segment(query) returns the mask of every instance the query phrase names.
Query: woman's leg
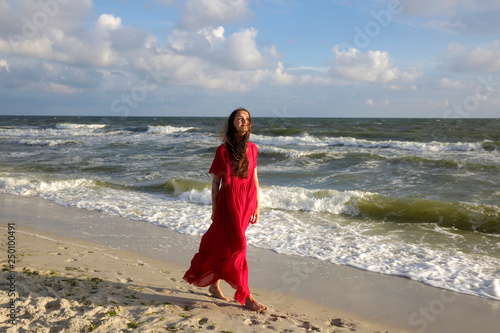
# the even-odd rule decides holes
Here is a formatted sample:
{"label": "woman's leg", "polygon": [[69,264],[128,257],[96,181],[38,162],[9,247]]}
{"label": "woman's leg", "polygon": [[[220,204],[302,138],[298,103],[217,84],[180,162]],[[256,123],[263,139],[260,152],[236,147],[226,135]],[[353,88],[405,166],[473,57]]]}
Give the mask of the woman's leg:
{"label": "woman's leg", "polygon": [[229,301],[229,299],[224,296],[219,286],[220,280],[217,280],[214,284],[210,285],[209,290],[209,292],[213,294],[216,298],[219,298],[226,301]]}
{"label": "woman's leg", "polygon": [[244,306],[249,309],[254,311],[261,312],[269,309],[268,308],[268,307],[264,305],[261,304],[255,300],[251,294],[246,298],[246,300]]}

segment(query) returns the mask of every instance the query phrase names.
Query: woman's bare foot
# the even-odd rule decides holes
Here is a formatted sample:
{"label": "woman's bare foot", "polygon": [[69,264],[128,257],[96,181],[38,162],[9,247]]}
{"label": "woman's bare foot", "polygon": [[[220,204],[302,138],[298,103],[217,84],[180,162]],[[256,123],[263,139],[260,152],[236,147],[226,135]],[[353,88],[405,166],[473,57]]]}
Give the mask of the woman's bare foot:
{"label": "woman's bare foot", "polygon": [[209,286],[209,292],[215,296],[217,298],[227,301],[229,301],[229,299],[223,295],[223,294],[219,286],[219,281],[218,281]]}
{"label": "woman's bare foot", "polygon": [[254,299],[252,295],[249,295],[246,300],[244,306],[245,307],[253,311],[260,312],[262,312],[268,310],[268,307],[264,305],[261,304]]}

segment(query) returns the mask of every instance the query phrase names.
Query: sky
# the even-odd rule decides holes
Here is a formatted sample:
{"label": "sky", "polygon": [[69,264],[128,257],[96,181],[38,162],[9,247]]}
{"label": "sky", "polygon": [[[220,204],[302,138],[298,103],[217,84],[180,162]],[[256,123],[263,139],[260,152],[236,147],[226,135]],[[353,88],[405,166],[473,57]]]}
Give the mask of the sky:
{"label": "sky", "polygon": [[500,118],[500,0],[172,0],[0,0],[0,115],[159,116],[225,116],[238,107],[246,107],[253,116],[264,117]]}

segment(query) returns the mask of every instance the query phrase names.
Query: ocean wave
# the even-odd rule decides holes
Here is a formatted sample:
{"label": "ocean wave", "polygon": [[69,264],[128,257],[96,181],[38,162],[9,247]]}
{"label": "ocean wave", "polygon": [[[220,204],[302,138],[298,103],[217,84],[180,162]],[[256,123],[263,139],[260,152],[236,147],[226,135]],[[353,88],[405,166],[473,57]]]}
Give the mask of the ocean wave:
{"label": "ocean wave", "polygon": [[315,137],[306,133],[301,136],[268,136],[251,134],[251,140],[257,144],[276,146],[301,146],[324,147],[330,146],[337,147],[355,147],[371,149],[392,149],[419,152],[434,152],[457,151],[497,150],[497,145],[493,142],[439,142],[435,141],[429,142],[403,141],[395,141],[391,140],[381,141],[377,141],[353,138],[354,137]]}
{"label": "ocean wave", "polygon": [[409,167],[419,168],[424,167],[433,167],[453,170],[454,169],[460,169],[472,172],[495,172],[500,171],[500,166],[494,163],[494,156],[490,159],[485,158],[477,162],[464,160],[459,160],[443,158],[434,159],[420,156],[411,155],[409,156],[401,156],[389,158],[390,163],[398,165],[405,165]]}
{"label": "ocean wave", "polygon": [[175,199],[164,191],[141,191],[141,187],[125,186],[109,182],[93,180],[84,178],[61,180],[43,180],[35,178],[23,178],[7,176],[0,176],[0,193],[29,196],[36,196],[63,206],[79,208],[97,211],[110,215],[120,216],[125,218],[157,224],[175,231],[190,234],[197,234],[204,233],[208,227],[209,215],[209,208],[205,205],[197,205],[187,201]]}
{"label": "ocean wave", "polygon": [[125,134],[130,134],[131,132],[123,130],[105,132],[102,128],[92,128],[82,127],[80,128],[28,128],[6,129],[0,129],[0,137],[3,137],[11,139],[21,139],[19,138],[36,140],[45,139],[56,139],[73,137],[77,136],[82,137],[111,136],[117,136]]}
{"label": "ocean wave", "polygon": [[317,190],[306,189],[298,187],[289,187],[274,186],[270,187],[261,187],[260,201],[263,208],[275,209],[279,209],[287,211],[300,211],[327,212],[333,214],[345,214],[354,216],[360,214],[355,202],[361,199],[372,194],[368,192],[355,191]]}
{"label": "ocean wave", "polygon": [[403,223],[433,223],[442,227],[453,228],[468,231],[500,234],[500,207],[496,206],[457,202],[446,202],[442,201],[410,198],[392,198],[378,195],[374,195],[357,201],[356,205],[359,210],[359,215],[373,220]]}
{"label": "ocean wave", "polygon": [[86,124],[68,123],[57,123],[55,126],[56,129],[79,129],[77,130],[86,129],[92,130],[105,128],[108,126],[105,124]]}
{"label": "ocean wave", "polygon": [[[300,187],[268,186],[261,186],[260,191],[261,208],[286,211],[296,211],[319,212],[356,217],[361,217],[371,221],[381,221],[399,223],[431,223],[443,227],[467,231],[495,234],[500,234],[500,207],[496,206],[457,202],[451,202],[414,198],[393,198],[366,191],[346,191],[305,189]],[[211,204],[210,181],[174,177],[164,181],[148,185],[126,186],[103,181],[85,179],[55,180],[49,181],[45,180],[8,177],[0,177],[0,192],[23,195],[36,195],[43,198],[49,198],[58,191],[78,189],[79,193],[91,188],[111,189],[127,191],[140,189],[147,193],[166,193],[184,202],[207,205]]]}
{"label": "ocean wave", "polygon": [[[413,198],[392,198],[369,192],[359,191],[315,190],[297,187],[263,186],[260,192],[260,200],[262,208],[287,211],[300,211],[319,212],[356,217],[362,217],[371,221],[381,221],[399,223],[431,223],[443,227],[475,232],[500,234],[500,207],[496,206],[457,202],[450,202]],[[210,204],[211,199],[207,184],[200,184],[201,189],[190,189],[184,192],[178,190],[178,195],[184,200],[196,203]]]}
{"label": "ocean wave", "polygon": [[431,142],[395,141],[390,140],[386,141],[375,141],[365,140],[347,137],[348,138],[340,137],[338,138],[330,138],[328,141],[331,146],[346,146],[366,148],[389,149],[395,149],[412,151],[427,152],[456,151],[466,151],[483,150],[482,143],[477,142],[475,143],[464,143],[460,142],[454,143],[439,142],[435,141]]}
{"label": "ocean wave", "polygon": [[252,134],[250,140],[257,144],[261,144],[273,146],[291,145],[298,146],[328,146],[328,142],[324,140],[317,137],[311,136],[305,132],[302,136],[268,136],[262,135]]}
{"label": "ocean wave", "polygon": [[186,132],[195,129],[194,127],[177,127],[165,125],[149,125],[147,131],[147,133],[152,134],[169,134]]}
{"label": "ocean wave", "polygon": [[487,140],[483,142],[482,147],[484,150],[489,151],[500,151],[500,141],[489,141]]}
{"label": "ocean wave", "polygon": [[52,193],[66,189],[70,189],[94,186],[96,185],[95,181],[86,179],[53,180],[46,180],[12,177],[0,177],[0,192],[18,195],[33,195],[45,198]]}
{"label": "ocean wave", "polygon": [[[345,214],[355,216],[361,214],[356,203],[362,199],[373,194],[368,192],[356,191],[313,190],[296,187],[268,186],[262,186],[260,189],[260,206],[263,208],[288,211],[301,211],[324,212],[335,214]],[[211,198],[210,183],[188,179],[177,178],[173,178],[161,185],[167,188],[181,199],[192,203],[207,204],[211,204]]]}
{"label": "ocean wave", "polygon": [[295,158],[295,159],[307,157],[313,159],[321,159],[333,154],[332,152],[315,150],[313,151],[307,151],[295,149],[290,149],[272,146],[266,146],[259,147],[259,156],[272,157],[279,157],[281,156],[291,158]]}
{"label": "ocean wave", "polygon": [[287,211],[299,211],[326,212],[338,215],[360,216],[373,221],[383,221],[401,223],[432,223],[444,227],[462,230],[496,234],[500,234],[500,207],[496,206],[457,202],[449,202],[412,198],[392,198],[369,192],[357,191],[313,190],[301,188],[279,187],[264,187],[261,191],[261,197],[262,207],[273,209],[279,209]]}
{"label": "ocean wave", "polygon": [[195,192],[202,192],[206,189],[210,188],[212,182],[209,182],[192,179],[177,177],[173,177],[166,180],[162,178],[158,178],[148,185],[142,183],[134,186],[145,190],[155,192],[162,191],[166,193],[178,196],[182,195],[186,195],[186,193]]}
{"label": "ocean wave", "polygon": [[70,140],[48,140],[34,139],[28,140],[30,139],[26,139],[18,141],[18,144],[32,146],[48,146],[69,145],[74,145],[84,143],[80,141]]}

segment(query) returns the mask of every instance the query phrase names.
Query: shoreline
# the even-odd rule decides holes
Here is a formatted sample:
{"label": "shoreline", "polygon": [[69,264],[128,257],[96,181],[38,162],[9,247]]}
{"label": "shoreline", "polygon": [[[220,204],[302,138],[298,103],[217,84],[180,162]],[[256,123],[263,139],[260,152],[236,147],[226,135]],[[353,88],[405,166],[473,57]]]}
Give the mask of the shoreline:
{"label": "shoreline", "polygon": [[[342,332],[354,324],[357,332],[494,332],[500,325],[498,314],[500,302],[446,291],[403,278],[364,271],[355,268],[330,264],[316,259],[283,255],[249,246],[248,255],[250,285],[258,300],[271,307],[267,318],[281,318],[281,324],[300,331],[309,331],[306,327],[293,326],[292,322],[297,322],[297,317],[278,317],[284,313],[295,314],[300,313],[311,320],[303,319],[302,324],[308,322],[331,331]],[[152,267],[164,266],[175,267],[176,284],[170,287],[177,292],[182,292],[181,288],[188,290],[188,295],[196,294],[202,304],[218,304],[222,302],[207,298],[206,288],[192,287],[180,280],[199,244],[200,237],[180,234],[151,224],[102,214],[98,212],[60,206],[39,198],[0,194],[0,226],[4,231],[8,222],[15,223],[19,233],[19,252],[23,244],[23,238],[31,243],[47,243],[52,244],[66,240],[101,250],[87,256],[107,258],[106,252],[118,252],[135,262],[139,260],[155,262]],[[22,259],[33,269],[53,269],[52,257],[38,257],[27,253]],[[238,316],[249,317],[256,316],[252,312],[238,308],[238,314],[228,325],[238,324],[242,321]],[[97,278],[113,283],[114,276],[102,273],[102,266]],[[327,322],[339,318],[344,320],[346,327],[340,328]],[[213,316],[227,316],[226,308],[212,311],[206,310]],[[71,252],[63,255],[68,259],[78,255],[77,246]],[[222,286],[227,297],[232,298],[232,292],[224,282]],[[162,283],[168,283],[150,274],[159,285],[153,285],[160,289]],[[141,287],[151,288],[153,284],[144,280]],[[141,275],[137,267],[129,275]],[[226,320],[221,320],[218,327],[222,327]],[[242,328],[251,330],[251,326],[247,325]],[[1,243],[6,244],[6,236]],[[42,239],[49,236],[52,240]],[[198,317],[204,313],[201,309]]]}

